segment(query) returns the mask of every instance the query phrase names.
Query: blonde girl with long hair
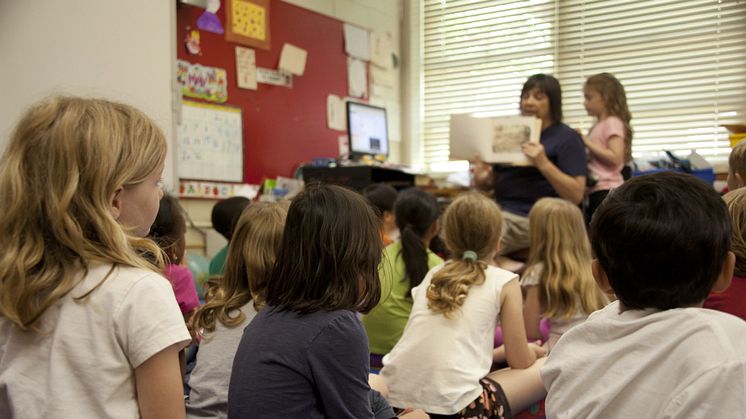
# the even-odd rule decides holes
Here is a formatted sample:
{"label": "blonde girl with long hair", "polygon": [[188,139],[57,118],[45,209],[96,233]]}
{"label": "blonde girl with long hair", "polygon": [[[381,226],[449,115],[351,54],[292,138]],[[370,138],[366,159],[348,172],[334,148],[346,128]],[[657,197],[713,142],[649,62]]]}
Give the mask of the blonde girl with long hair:
{"label": "blonde girl with long hair", "polygon": [[[534,344],[528,344],[523,323],[521,291],[515,274],[493,265],[494,257],[499,250],[502,222],[501,212],[495,202],[477,193],[468,193],[458,197],[447,208],[442,218],[442,236],[453,259],[430,270],[421,284],[412,290],[414,302],[411,314],[401,339],[384,359],[381,373],[389,388],[389,401],[394,406],[420,408],[431,414],[461,417],[511,417],[511,411],[520,411],[545,395],[539,372],[546,350]],[[510,368],[490,373],[493,360],[493,337],[498,318],[503,327],[506,359]]]}
{"label": "blonde girl with long hair", "polygon": [[203,336],[195,366],[189,381],[190,395],[187,401],[187,414],[190,418],[204,417],[227,418],[227,399],[233,359],[245,328],[266,304],[266,291],[269,278],[281,242],[287,214],[287,205],[278,203],[258,202],[249,205],[242,213],[236,224],[229,246],[224,275],[216,281],[216,285],[208,293],[208,301],[194,314],[194,326]]}
{"label": "blonde girl with long hair", "polygon": [[584,321],[590,313],[604,307],[608,302],[606,297],[597,286],[593,278],[591,269],[592,257],[583,215],[577,206],[565,200],[557,198],[541,198],[529,212],[530,242],[531,246],[526,270],[520,282],[525,294],[524,315],[528,339],[541,339],[540,322],[543,317],[549,319],[550,327],[548,350],[552,348],[562,334],[570,328]]}
{"label": "blonde girl with long hair", "polygon": [[589,77],[583,87],[584,97],[584,106],[589,116],[596,117],[596,122],[592,127],[587,136],[582,136],[589,153],[587,199],[585,210],[587,222],[611,189],[620,186],[624,180],[621,172],[625,165],[632,160],[631,148],[633,133],[630,123],[631,119],[631,114],[628,108],[625,89],[619,80],[610,73],[601,73]]}
{"label": "blonde girl with long hair", "polygon": [[[166,141],[161,131],[145,114],[129,106],[105,100],[55,96],[30,107],[15,128],[0,165],[0,349],[0,417],[114,417],[183,418],[185,414],[178,352],[191,341],[169,282],[159,274],[164,260],[156,244],[145,238],[155,217],[162,194],[160,184],[166,153]],[[153,254],[154,265],[141,255]]]}

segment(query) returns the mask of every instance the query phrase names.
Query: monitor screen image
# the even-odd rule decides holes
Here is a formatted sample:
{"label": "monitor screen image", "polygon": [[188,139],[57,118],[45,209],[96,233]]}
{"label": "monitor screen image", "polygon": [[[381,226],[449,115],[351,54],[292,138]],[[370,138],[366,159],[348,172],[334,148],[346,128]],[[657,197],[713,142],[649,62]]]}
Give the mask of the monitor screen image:
{"label": "monitor screen image", "polygon": [[347,116],[350,151],[352,155],[388,155],[388,137],[386,112],[385,108],[378,107],[354,102],[347,102]]}

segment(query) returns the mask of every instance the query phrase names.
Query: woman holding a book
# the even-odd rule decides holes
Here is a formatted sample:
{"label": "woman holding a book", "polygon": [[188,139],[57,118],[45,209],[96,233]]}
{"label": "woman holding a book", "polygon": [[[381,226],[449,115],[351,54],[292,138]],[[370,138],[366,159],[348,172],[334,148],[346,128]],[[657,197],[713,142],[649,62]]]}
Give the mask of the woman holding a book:
{"label": "woman holding a book", "polygon": [[531,164],[527,166],[519,166],[499,164],[489,165],[478,156],[474,165],[474,181],[477,186],[484,189],[493,189],[496,201],[501,207],[504,219],[502,245],[500,254],[507,255],[528,248],[529,244],[528,231],[528,213],[536,201],[543,197],[559,197],[578,204],[582,201],[585,189],[587,164],[584,145],[578,133],[562,122],[561,89],[558,80],[551,75],[537,74],[528,78],[521,91],[520,110],[523,116],[534,116],[541,120],[541,133],[539,143],[527,142],[522,145],[522,150]]}

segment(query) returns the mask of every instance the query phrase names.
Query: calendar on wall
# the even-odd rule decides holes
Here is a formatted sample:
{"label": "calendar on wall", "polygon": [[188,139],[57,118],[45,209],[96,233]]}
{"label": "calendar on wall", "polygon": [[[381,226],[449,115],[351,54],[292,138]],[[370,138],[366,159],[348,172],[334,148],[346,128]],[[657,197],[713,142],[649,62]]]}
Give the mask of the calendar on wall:
{"label": "calendar on wall", "polygon": [[179,178],[183,179],[206,180],[226,182],[243,182],[243,132],[241,111],[239,108],[184,101],[181,110],[181,122],[178,126],[177,133],[177,170]]}

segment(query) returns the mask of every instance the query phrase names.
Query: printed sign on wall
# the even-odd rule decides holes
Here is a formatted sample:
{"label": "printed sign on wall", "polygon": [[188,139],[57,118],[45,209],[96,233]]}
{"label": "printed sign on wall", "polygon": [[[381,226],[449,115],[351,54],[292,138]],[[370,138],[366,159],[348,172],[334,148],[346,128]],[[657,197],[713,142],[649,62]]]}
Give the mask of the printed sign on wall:
{"label": "printed sign on wall", "polygon": [[193,64],[183,60],[177,60],[177,73],[176,77],[177,83],[182,86],[182,93],[184,96],[204,99],[215,102],[224,103],[227,99],[227,78],[226,71],[221,68],[203,66],[199,64]]}

